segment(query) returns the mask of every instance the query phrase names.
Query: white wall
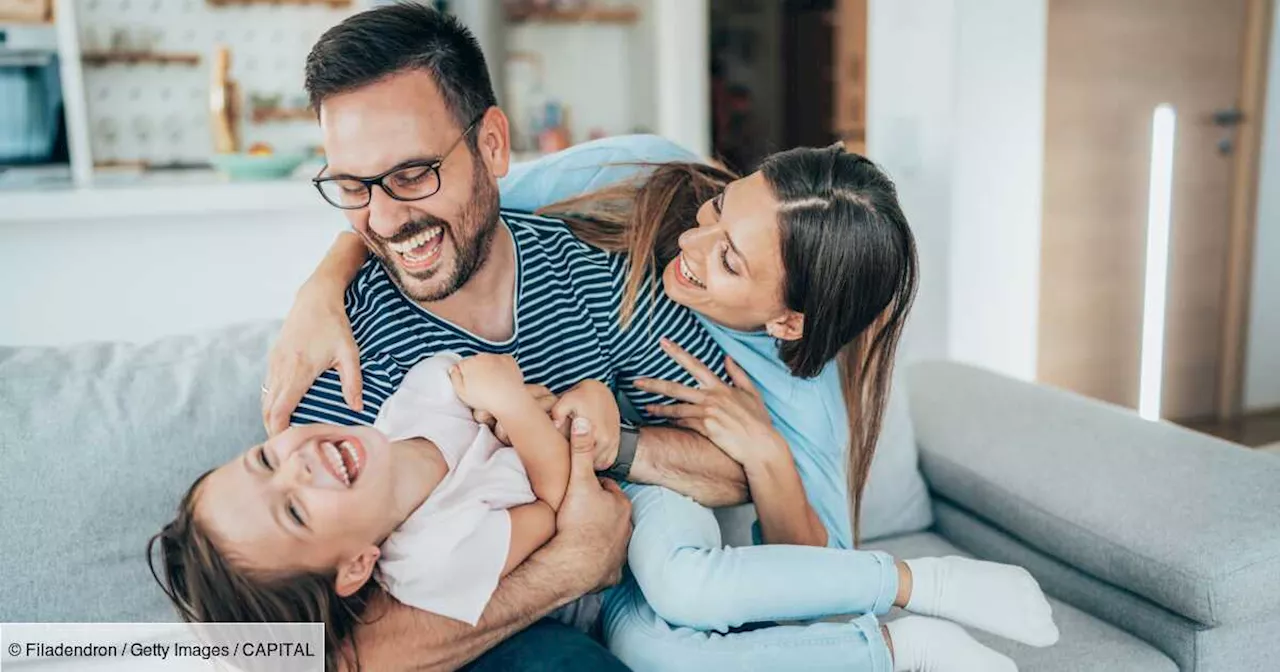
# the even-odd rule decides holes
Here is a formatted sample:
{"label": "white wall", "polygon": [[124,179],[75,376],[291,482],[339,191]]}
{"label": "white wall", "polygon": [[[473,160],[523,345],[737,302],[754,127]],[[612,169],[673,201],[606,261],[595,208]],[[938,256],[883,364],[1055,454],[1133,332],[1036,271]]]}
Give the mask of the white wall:
{"label": "white wall", "polygon": [[1248,349],[1246,358],[1244,403],[1247,409],[1265,409],[1280,408],[1280,12],[1274,12],[1267,87],[1266,118],[1264,122],[1256,234],[1254,252],[1250,321],[1248,327]]}
{"label": "white wall", "polygon": [[295,293],[345,223],[338,214],[303,212],[250,215],[148,216],[125,219],[101,218],[54,221],[0,222],[0,345],[52,345],[94,340],[148,341],[169,334],[192,332],[242,321],[283,318]]}
{"label": "white wall", "polygon": [[976,363],[1029,381],[1036,377],[1043,167],[1043,141],[1047,15],[1046,0],[956,0],[957,37],[955,47],[955,137],[952,167],[952,241],[949,291],[951,315],[948,352],[955,359]]}
{"label": "white wall", "polygon": [[954,0],[872,0],[869,4],[867,97],[868,154],[896,180],[902,206],[916,236],[921,272],[919,293],[901,345],[901,356],[904,361],[945,357],[947,353],[949,313],[948,301],[953,127],[953,90]]}
{"label": "white wall", "polygon": [[904,360],[945,357],[962,360],[1026,379],[1034,378],[1039,276],[1046,0],[872,0],[870,4],[868,75],[868,152],[896,178],[903,206],[916,234],[921,264],[921,291],[902,346]]}
{"label": "white wall", "polygon": [[708,0],[652,0],[650,4],[654,16],[656,93],[656,129],[658,133],[699,154],[709,156],[711,151],[710,130],[709,11]]}

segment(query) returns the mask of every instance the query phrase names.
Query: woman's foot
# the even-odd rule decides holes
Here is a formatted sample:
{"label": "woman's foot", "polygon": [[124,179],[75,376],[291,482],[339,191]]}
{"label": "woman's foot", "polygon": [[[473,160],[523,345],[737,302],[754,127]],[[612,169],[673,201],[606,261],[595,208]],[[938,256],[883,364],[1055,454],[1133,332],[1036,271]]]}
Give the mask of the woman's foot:
{"label": "woman's foot", "polygon": [[1017,666],[1011,659],[977,642],[959,626],[950,622],[927,617],[908,616],[884,625],[889,634],[894,659],[893,672],[1017,672]]}
{"label": "woman's foot", "polygon": [[1016,566],[975,560],[956,556],[921,558],[904,561],[911,573],[911,595],[905,606],[906,611],[950,620],[1033,646],[1044,647],[1057,643],[1060,633],[1053,620],[1051,608],[1036,580],[1025,569]]}

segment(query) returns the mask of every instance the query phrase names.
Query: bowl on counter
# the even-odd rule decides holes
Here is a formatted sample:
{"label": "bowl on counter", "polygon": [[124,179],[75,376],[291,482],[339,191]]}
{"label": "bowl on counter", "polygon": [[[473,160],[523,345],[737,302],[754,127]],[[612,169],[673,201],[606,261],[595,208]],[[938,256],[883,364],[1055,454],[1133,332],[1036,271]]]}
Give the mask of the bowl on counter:
{"label": "bowl on counter", "polygon": [[276,154],[236,153],[234,154],[214,154],[211,158],[211,162],[218,171],[234,181],[270,180],[288,178],[308,157],[304,154]]}

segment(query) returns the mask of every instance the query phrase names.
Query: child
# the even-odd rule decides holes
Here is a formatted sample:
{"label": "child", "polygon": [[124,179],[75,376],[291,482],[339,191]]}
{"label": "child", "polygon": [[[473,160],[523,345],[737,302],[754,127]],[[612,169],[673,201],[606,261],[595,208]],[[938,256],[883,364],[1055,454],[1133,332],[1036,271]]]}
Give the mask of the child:
{"label": "child", "polygon": [[[373,428],[320,425],[295,426],[198,479],[181,502],[178,517],[150,542],[159,543],[165,579],[152,571],[185,620],[205,622],[325,622],[327,668],[333,669],[360,618],[375,581],[400,602],[475,625],[501,578],[555,534],[555,516],[567,487],[570,454],[566,440],[524,387],[521,370],[510,356],[439,354],[416,364],[382,407]],[[488,412],[506,428],[512,447],[503,446],[488,428],[474,420],[472,409]],[[605,385],[590,380],[586,387],[611,396]]]}

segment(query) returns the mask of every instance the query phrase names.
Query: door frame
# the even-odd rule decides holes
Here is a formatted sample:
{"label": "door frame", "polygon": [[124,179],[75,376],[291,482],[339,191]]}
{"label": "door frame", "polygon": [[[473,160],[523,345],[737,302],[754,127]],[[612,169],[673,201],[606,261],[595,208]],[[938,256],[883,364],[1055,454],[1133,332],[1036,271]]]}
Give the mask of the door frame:
{"label": "door frame", "polygon": [[1253,258],[1257,226],[1257,212],[1263,127],[1266,113],[1267,82],[1274,4],[1274,0],[1248,0],[1242,59],[1242,84],[1239,104],[1244,116],[1237,138],[1238,151],[1234,155],[1231,201],[1228,225],[1228,253],[1224,293],[1224,310],[1220,346],[1217,415],[1219,421],[1230,421],[1242,415],[1245,359],[1247,354]]}

